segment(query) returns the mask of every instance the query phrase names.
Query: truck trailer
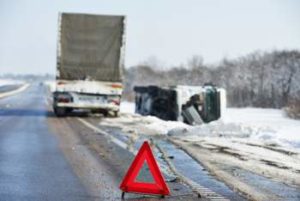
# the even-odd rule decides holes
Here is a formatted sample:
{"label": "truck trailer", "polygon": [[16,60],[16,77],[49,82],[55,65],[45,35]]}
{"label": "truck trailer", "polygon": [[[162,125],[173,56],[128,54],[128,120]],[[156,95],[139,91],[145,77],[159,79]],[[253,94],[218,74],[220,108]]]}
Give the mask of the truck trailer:
{"label": "truck trailer", "polygon": [[125,16],[99,15],[68,13],[60,13],[59,18],[57,52],[57,63],[56,88],[53,94],[53,107],[54,111],[57,116],[63,116],[75,109],[87,109],[93,112],[99,112],[106,116],[110,114],[116,116],[119,114],[119,107],[121,99],[122,89],[122,70],[124,65],[125,31]]}

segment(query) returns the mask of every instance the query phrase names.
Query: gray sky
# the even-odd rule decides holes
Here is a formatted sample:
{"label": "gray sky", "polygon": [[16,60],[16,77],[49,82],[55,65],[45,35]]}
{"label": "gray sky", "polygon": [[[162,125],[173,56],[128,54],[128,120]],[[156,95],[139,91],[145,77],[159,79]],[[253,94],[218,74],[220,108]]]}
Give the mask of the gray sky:
{"label": "gray sky", "polygon": [[177,65],[184,62],[193,55],[202,55],[205,63],[214,63],[219,61],[224,57],[234,58],[258,50],[289,49],[300,49],[300,0],[294,0],[170,0],[51,0],[47,1],[37,0],[0,0],[0,73],[54,73],[56,62],[56,49],[58,12],[75,12],[101,14],[121,14],[127,16],[126,56],[125,61],[127,67],[137,64],[154,57],[166,65]]}

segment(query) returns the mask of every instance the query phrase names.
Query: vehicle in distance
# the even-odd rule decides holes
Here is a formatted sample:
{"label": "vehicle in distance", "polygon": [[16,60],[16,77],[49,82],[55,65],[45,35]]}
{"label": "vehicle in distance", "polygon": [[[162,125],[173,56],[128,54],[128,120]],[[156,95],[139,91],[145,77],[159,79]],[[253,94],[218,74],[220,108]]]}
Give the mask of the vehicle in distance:
{"label": "vehicle in distance", "polygon": [[59,18],[57,52],[57,63],[56,86],[53,96],[53,107],[54,111],[57,116],[63,116],[75,109],[87,109],[93,112],[99,112],[106,116],[110,114],[116,116],[119,114],[119,107],[121,99],[122,89],[122,71],[124,64],[123,58],[125,45],[124,36],[125,16],[98,15],[67,13],[60,13]]}

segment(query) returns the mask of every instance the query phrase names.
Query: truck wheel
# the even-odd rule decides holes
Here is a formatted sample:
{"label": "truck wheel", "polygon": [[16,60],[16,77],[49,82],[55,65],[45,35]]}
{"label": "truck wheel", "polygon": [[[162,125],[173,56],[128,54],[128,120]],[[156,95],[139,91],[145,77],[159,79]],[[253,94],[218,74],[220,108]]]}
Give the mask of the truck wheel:
{"label": "truck wheel", "polygon": [[54,109],[54,113],[55,113],[57,117],[62,117],[66,115],[66,108],[59,107],[55,107]]}

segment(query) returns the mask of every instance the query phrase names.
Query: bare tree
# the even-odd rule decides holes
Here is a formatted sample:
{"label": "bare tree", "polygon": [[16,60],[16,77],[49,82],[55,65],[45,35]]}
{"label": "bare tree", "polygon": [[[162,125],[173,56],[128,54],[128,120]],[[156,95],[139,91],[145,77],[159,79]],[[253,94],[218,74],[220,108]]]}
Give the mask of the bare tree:
{"label": "bare tree", "polygon": [[205,65],[202,57],[198,55],[193,56],[183,65],[168,68],[162,67],[164,65],[159,60],[153,57],[143,64],[130,68],[126,70],[125,92],[133,94],[132,89],[134,85],[161,85],[161,86],[182,84],[193,85],[202,85],[206,83],[211,83],[227,89],[228,101],[229,106],[240,107],[248,106],[259,107],[267,107],[280,108],[285,106],[292,101],[300,102],[300,51],[285,51],[261,52],[256,51],[248,55],[235,59],[224,59],[217,65]]}

